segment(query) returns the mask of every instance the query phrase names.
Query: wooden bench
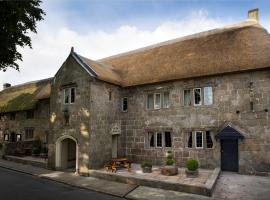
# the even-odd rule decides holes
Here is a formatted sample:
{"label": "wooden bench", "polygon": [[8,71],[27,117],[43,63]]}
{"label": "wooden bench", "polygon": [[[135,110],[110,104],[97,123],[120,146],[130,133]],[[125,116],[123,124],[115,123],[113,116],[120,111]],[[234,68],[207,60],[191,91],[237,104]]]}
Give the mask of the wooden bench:
{"label": "wooden bench", "polygon": [[115,173],[117,172],[117,169],[122,168],[127,168],[129,172],[131,169],[131,162],[126,158],[112,158],[112,160],[106,164],[105,164],[104,168],[105,167],[107,171],[111,171]]}

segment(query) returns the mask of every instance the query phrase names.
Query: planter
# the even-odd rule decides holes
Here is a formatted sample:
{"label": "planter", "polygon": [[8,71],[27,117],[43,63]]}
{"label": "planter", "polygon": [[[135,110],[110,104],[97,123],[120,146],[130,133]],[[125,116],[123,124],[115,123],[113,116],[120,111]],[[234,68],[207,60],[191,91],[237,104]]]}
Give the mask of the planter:
{"label": "planter", "polygon": [[193,178],[198,176],[198,169],[197,169],[194,171],[186,169],[185,172],[186,172],[186,176],[189,177],[193,177]]}
{"label": "planter", "polygon": [[178,168],[175,166],[174,165],[170,166],[167,165],[161,168],[161,173],[162,175],[171,176],[179,174],[178,173]]}
{"label": "planter", "polygon": [[142,172],[145,173],[152,173],[152,167],[144,167],[143,169],[142,167]]}

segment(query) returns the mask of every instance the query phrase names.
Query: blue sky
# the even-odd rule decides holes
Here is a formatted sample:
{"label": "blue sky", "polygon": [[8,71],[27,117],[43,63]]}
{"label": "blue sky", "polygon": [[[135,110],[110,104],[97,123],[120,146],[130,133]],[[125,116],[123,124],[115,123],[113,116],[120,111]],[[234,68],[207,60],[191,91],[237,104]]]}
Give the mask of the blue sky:
{"label": "blue sky", "polygon": [[69,53],[71,46],[74,46],[76,52],[86,57],[93,59],[97,59],[153,44],[171,39],[236,23],[243,21],[247,19],[247,10],[255,8],[259,8],[260,12],[260,23],[268,30],[270,30],[270,2],[259,0],[193,0],[113,0],[47,0],[42,3],[42,7],[46,13],[44,20],[38,24],[38,34],[31,34],[33,49],[25,48],[19,50],[23,56],[23,62],[18,62],[21,68],[20,72],[11,69],[6,72],[0,72],[1,85],[5,82],[9,82],[13,85],[25,82],[54,76],[57,71],[65,60]]}

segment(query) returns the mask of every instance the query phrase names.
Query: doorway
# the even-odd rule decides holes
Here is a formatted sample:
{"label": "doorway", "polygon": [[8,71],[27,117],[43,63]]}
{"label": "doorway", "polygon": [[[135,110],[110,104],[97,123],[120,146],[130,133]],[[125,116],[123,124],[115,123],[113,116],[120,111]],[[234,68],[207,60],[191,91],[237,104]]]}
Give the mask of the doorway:
{"label": "doorway", "polygon": [[73,137],[69,136],[66,136],[59,138],[56,143],[56,168],[62,170],[74,171],[77,172],[78,166],[78,147],[77,142]]}
{"label": "doorway", "polygon": [[225,171],[229,171],[238,172],[239,167],[238,152],[238,139],[224,139],[222,140],[221,141],[221,169]]}
{"label": "doorway", "polygon": [[112,135],[112,158],[117,158],[118,155],[117,154],[118,140],[118,135]]}

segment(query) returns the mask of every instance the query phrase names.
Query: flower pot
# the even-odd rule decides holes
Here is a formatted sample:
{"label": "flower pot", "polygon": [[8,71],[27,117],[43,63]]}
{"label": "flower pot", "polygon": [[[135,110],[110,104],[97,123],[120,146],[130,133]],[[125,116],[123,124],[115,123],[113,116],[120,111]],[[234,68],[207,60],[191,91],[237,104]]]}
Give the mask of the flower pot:
{"label": "flower pot", "polygon": [[144,167],[143,169],[142,167],[142,172],[145,173],[151,173],[152,171],[152,167]]}
{"label": "flower pot", "polygon": [[171,176],[179,174],[178,173],[178,168],[176,166],[172,165],[172,166],[167,165],[161,168],[161,173],[162,175]]}
{"label": "flower pot", "polygon": [[197,169],[194,171],[190,170],[186,168],[185,173],[186,171],[186,176],[189,177],[197,177],[198,175],[198,169]]}

